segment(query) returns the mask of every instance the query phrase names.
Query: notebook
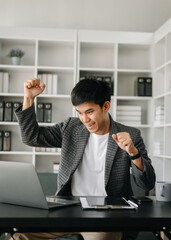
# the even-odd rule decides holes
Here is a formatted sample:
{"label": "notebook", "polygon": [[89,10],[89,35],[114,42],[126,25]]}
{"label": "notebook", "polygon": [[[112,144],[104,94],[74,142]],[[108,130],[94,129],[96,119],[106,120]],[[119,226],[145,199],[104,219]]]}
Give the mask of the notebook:
{"label": "notebook", "polygon": [[43,209],[47,209],[47,210],[55,208],[59,208],[72,205],[79,204],[80,202],[79,200],[71,199],[65,197],[53,196],[45,196],[37,174],[35,169],[33,165],[29,163],[13,162],[0,161],[0,202],[5,203],[14,204],[23,206],[39,208]]}
{"label": "notebook", "polygon": [[127,200],[124,198],[105,197],[81,197],[80,200],[81,204],[83,209],[94,209],[99,210],[116,209],[135,209],[139,206],[138,205],[129,200]]}

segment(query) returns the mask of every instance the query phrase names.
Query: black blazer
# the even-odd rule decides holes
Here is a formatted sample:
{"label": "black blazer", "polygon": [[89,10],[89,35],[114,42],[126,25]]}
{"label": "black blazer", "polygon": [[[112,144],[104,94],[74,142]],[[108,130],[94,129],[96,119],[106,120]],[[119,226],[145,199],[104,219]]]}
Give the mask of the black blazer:
{"label": "black blazer", "polygon": [[[125,196],[126,197],[132,195],[132,191],[130,181],[130,166],[132,169],[132,173],[135,181],[138,186],[147,191],[153,188],[155,183],[155,175],[154,170],[151,164],[151,161],[147,155],[144,143],[139,130],[135,128],[126,126],[116,122],[115,122],[110,115],[110,129],[107,148],[105,170],[105,179],[104,179],[107,195],[119,197]],[[71,195],[71,182],[72,176],[82,160],[84,151],[89,137],[89,132],[82,122],[77,118],[67,118],[64,122],[48,127],[40,127],[36,120],[34,105],[33,105],[23,111],[21,105],[16,111],[16,113],[20,127],[23,142],[29,146],[40,147],[55,147],[61,148],[61,157],[60,168],[58,176],[58,188],[57,195]],[[144,170],[142,171],[137,168],[129,158],[128,153],[118,147],[111,134],[119,132],[129,132],[129,133],[136,148],[138,148],[141,153],[144,166]]]}

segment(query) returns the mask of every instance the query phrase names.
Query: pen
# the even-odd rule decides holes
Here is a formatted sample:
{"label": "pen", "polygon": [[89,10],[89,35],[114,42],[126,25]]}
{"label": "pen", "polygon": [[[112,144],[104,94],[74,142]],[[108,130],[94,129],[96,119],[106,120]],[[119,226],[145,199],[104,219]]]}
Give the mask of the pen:
{"label": "pen", "polygon": [[128,200],[128,203],[137,208],[138,208],[138,205],[130,200]]}

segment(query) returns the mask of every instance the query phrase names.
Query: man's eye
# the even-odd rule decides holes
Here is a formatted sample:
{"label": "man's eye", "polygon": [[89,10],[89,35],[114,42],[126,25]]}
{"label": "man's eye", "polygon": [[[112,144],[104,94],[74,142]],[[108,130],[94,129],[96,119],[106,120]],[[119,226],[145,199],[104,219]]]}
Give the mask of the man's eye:
{"label": "man's eye", "polygon": [[88,111],[87,114],[91,114],[92,112],[93,111]]}

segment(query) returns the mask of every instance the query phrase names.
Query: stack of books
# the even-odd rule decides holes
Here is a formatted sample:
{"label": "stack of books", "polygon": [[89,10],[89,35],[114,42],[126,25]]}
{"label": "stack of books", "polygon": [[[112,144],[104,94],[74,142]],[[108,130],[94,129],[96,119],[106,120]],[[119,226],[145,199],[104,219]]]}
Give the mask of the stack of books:
{"label": "stack of books", "polygon": [[130,125],[141,125],[141,106],[124,105],[121,105],[117,106],[117,121],[123,124]]}
{"label": "stack of books", "polygon": [[40,81],[46,85],[45,89],[42,94],[57,95],[58,93],[58,75],[56,74],[46,74],[42,73],[44,74],[38,74],[38,78],[40,78]]}
{"label": "stack of books", "polygon": [[158,105],[160,106],[155,107],[155,125],[165,124],[164,123],[164,106],[162,105]]}
{"label": "stack of books", "polygon": [[154,142],[153,147],[154,155],[162,155],[164,151],[164,146],[162,142]]}

